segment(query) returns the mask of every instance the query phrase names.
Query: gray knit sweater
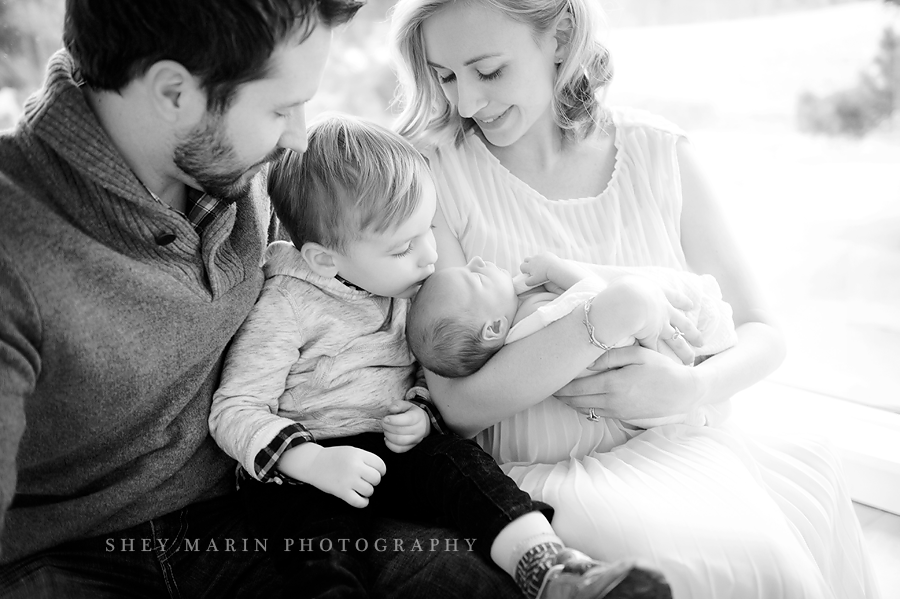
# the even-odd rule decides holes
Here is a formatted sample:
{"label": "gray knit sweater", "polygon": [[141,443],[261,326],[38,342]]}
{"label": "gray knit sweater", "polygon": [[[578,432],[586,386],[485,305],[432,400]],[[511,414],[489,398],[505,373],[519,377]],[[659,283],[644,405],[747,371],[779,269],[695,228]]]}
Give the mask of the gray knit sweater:
{"label": "gray knit sweater", "polygon": [[[17,130],[0,135],[0,524],[0,562],[9,562],[64,541],[122,529],[197,501],[229,492],[234,465],[209,437],[207,422],[212,395],[218,381],[224,348],[255,302],[263,282],[261,267],[269,205],[258,181],[251,195],[221,213],[199,237],[185,217],[152,200],[105,134],[72,81],[71,59],[62,51],[50,61],[45,87],[30,99]],[[161,246],[162,234],[174,234],[175,240]]]}

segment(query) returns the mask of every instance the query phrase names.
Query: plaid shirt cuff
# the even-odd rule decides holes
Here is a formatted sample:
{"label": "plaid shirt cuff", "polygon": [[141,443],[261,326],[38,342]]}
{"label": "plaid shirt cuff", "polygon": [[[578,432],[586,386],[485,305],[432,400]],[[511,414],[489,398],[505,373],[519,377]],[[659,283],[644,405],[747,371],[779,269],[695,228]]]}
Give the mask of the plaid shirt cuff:
{"label": "plaid shirt cuff", "polygon": [[447,434],[450,432],[443,420],[439,412],[431,403],[428,398],[417,393],[416,395],[410,397],[408,393],[406,400],[419,407],[425,411],[428,416],[431,423],[431,427],[432,431],[441,434]]}
{"label": "plaid shirt cuff", "polygon": [[282,429],[267,446],[260,450],[254,461],[255,471],[255,477],[262,482],[268,482],[272,481],[281,484],[286,480],[275,468],[276,463],[283,453],[291,448],[307,442],[315,442],[312,433],[299,423],[293,423]]}

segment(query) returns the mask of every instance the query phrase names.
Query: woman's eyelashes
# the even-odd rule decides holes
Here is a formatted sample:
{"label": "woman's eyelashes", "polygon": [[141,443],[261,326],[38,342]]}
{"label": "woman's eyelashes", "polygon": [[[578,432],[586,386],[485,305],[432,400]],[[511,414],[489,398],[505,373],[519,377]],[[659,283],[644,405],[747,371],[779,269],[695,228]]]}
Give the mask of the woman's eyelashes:
{"label": "woman's eyelashes", "polygon": [[[483,73],[476,71],[478,78],[483,81],[489,81],[494,80],[501,76],[502,68],[499,68],[489,73]],[[456,75],[451,72],[449,74],[443,75],[436,73],[441,84],[444,85],[454,82],[456,79]]]}

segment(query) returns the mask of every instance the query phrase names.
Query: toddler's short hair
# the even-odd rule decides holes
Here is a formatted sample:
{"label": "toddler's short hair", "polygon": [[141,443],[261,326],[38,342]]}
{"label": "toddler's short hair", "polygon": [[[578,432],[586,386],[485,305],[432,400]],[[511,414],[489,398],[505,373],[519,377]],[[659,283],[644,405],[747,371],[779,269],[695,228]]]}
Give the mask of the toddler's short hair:
{"label": "toddler's short hair", "polygon": [[343,253],[349,243],[360,239],[367,233],[383,233],[403,223],[415,210],[421,197],[423,180],[431,175],[425,158],[406,140],[380,125],[347,115],[327,114],[314,121],[308,129],[308,147],[304,155],[288,150],[272,166],[268,175],[268,191],[276,214],[298,249],[306,242],[314,242]]}
{"label": "toddler's short hair", "polygon": [[476,318],[469,318],[466,312],[452,313],[448,310],[435,309],[441,305],[442,299],[430,292],[429,277],[418,291],[409,309],[407,317],[407,341],[412,353],[423,367],[445,378],[458,378],[468,376],[478,371],[502,346],[502,342],[492,343],[485,341],[481,334],[483,323]]}

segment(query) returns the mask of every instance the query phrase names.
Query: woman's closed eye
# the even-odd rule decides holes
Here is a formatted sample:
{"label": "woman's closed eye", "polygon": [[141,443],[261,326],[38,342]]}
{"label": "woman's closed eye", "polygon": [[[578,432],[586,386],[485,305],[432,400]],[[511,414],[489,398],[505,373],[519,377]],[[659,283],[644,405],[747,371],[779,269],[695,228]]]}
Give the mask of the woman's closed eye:
{"label": "woman's closed eye", "polygon": [[[485,73],[477,72],[478,78],[483,81],[491,81],[500,77],[502,73],[502,68],[499,68],[489,73]],[[438,79],[441,85],[446,85],[452,83],[456,80],[456,75],[451,72],[449,74],[443,75],[437,73]]]}
{"label": "woman's closed eye", "polygon": [[502,68],[499,68],[494,71],[490,73],[484,74],[478,72],[478,76],[480,80],[486,81],[490,81],[496,79],[500,77],[502,73]]}

